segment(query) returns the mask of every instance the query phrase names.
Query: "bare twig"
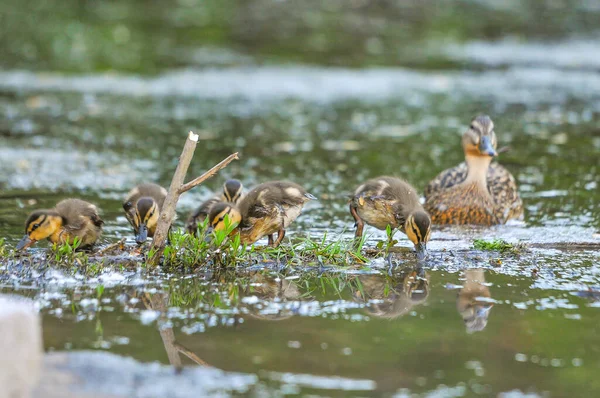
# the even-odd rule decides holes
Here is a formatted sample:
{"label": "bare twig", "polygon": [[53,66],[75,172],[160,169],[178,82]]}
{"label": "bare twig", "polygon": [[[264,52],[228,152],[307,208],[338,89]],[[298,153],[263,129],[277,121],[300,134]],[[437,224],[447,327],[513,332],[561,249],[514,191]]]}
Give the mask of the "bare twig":
{"label": "bare twig", "polygon": [[179,352],[187,357],[197,364],[201,366],[205,366],[209,367],[212,365],[210,365],[200,358],[192,351],[188,349],[182,345],[176,342],[175,341],[174,346]]}
{"label": "bare twig", "polygon": [[206,180],[214,176],[219,171],[224,168],[230,163],[234,160],[239,159],[237,152],[230,155],[225,159],[206,172],[200,176],[189,182],[185,184],[180,187],[178,193],[181,194],[189,190],[202,183]]}
{"label": "bare twig", "polygon": [[199,177],[184,185],[184,180],[195,150],[199,136],[190,131],[180,157],[166,197],[162,207],[161,212],[153,238],[152,247],[154,253],[152,257],[148,259],[148,265],[152,266],[156,266],[160,259],[167,240],[169,230],[176,214],[175,212],[177,203],[181,194],[198,185],[214,175],[229,164],[233,160],[238,158],[237,152],[231,155]]}

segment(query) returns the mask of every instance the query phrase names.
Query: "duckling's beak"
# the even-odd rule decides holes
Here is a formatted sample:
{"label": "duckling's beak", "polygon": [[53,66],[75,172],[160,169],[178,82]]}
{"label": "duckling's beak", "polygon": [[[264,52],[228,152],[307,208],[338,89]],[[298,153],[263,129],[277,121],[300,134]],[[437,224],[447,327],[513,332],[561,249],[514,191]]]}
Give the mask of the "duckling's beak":
{"label": "duckling's beak", "polygon": [[213,237],[214,228],[213,226],[209,226],[206,231],[205,236],[205,242],[211,242]]}
{"label": "duckling's beak", "polygon": [[479,149],[480,153],[485,155],[492,156],[492,157],[497,156],[497,153],[493,147],[491,139],[489,136],[483,136],[480,141],[478,150]]}
{"label": "duckling's beak", "polygon": [[16,250],[22,250],[27,248],[34,244],[36,241],[32,239],[27,235],[25,235],[19,242],[16,247]]}
{"label": "duckling's beak", "polygon": [[415,248],[418,261],[419,260],[424,260],[427,254],[426,243],[422,242],[421,242],[417,244],[416,243]]}
{"label": "duckling's beak", "polygon": [[484,317],[489,312],[493,305],[485,305],[477,308],[476,313],[477,316],[480,317]]}
{"label": "duckling's beak", "polygon": [[148,235],[148,229],[145,223],[141,223],[138,229],[138,233],[136,237],[136,243],[141,245],[142,244],[146,242]]}

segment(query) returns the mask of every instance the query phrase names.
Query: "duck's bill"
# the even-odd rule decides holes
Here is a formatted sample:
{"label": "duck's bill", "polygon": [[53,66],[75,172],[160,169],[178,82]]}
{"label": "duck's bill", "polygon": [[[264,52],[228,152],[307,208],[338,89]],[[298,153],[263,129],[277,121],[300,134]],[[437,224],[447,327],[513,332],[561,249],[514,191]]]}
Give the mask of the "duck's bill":
{"label": "duck's bill", "polygon": [[477,308],[476,312],[477,316],[481,317],[486,316],[493,306],[493,304],[488,304],[490,305],[484,305]]}
{"label": "duck's bill", "polygon": [[136,243],[138,244],[142,244],[146,242],[148,235],[148,229],[146,225],[141,223],[138,229],[138,233],[136,236]]}
{"label": "duck's bill", "polygon": [[27,235],[25,235],[19,242],[16,247],[16,250],[23,250],[29,247],[35,243],[36,241],[32,239]]}
{"label": "duck's bill", "polygon": [[426,258],[427,254],[426,244],[422,242],[415,245],[415,248],[418,261],[419,260],[423,260]]}
{"label": "duck's bill", "polygon": [[481,138],[479,145],[479,149],[480,153],[485,155],[492,156],[492,157],[497,156],[497,152],[496,151],[493,147],[491,139],[489,136],[485,136]]}
{"label": "duck's bill", "polygon": [[213,232],[215,231],[214,227],[210,226],[206,229],[206,231],[204,241],[207,243],[212,241],[213,239]]}

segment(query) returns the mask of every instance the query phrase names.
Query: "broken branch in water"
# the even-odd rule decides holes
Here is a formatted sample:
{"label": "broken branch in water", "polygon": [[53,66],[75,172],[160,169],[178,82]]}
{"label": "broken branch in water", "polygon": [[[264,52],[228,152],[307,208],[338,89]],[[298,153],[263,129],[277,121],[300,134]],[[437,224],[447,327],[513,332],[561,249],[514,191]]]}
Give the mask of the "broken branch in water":
{"label": "broken branch in water", "polygon": [[219,171],[228,165],[232,161],[238,159],[238,154],[237,152],[230,155],[225,159],[200,176],[189,182],[183,185],[179,189],[179,195],[189,190],[202,183],[206,180],[214,176]]}
{"label": "broken branch in water", "polygon": [[157,265],[160,259],[167,240],[169,230],[175,217],[175,212],[177,203],[181,194],[200,184],[228,165],[232,161],[238,158],[238,153],[234,153],[200,176],[188,183],[184,183],[184,179],[192,159],[198,140],[198,135],[190,131],[181,154],[166,197],[162,207],[160,216],[157,225],[152,244],[154,255],[148,259],[148,263],[151,267]]}

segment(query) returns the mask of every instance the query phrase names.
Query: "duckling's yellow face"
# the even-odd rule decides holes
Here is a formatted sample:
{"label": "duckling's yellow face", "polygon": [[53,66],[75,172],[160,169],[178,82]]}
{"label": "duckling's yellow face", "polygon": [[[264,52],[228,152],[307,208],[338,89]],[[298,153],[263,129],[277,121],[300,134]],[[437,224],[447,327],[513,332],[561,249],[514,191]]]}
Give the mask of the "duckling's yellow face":
{"label": "duckling's yellow face", "polygon": [[63,223],[63,219],[58,214],[54,214],[46,211],[36,211],[29,216],[26,222],[25,229],[25,235],[17,245],[17,250],[28,248],[36,242],[48,238],[57,233],[62,229]]}
{"label": "duckling's yellow face", "polygon": [[[216,231],[224,231],[228,229],[228,227],[234,226],[237,227],[242,219],[241,215],[238,209],[232,204],[223,202],[220,202],[212,206],[211,210],[208,217],[209,219],[209,228]],[[227,218],[229,225],[225,222]]]}
{"label": "duckling's yellow face", "polygon": [[463,134],[462,143],[465,155],[476,156],[481,156],[492,157],[497,155],[496,149],[497,145],[497,141],[492,120],[487,116],[477,116],[471,123],[468,130]]}
{"label": "duckling's yellow face", "polygon": [[157,203],[152,198],[146,197],[142,197],[137,202],[134,208],[133,216],[131,220],[136,234],[136,242],[140,244],[144,243],[148,236],[153,237],[158,221],[159,215],[159,209]]}
{"label": "duckling's yellow face", "polygon": [[238,180],[233,179],[226,181],[223,187],[223,193],[222,197],[223,201],[232,203],[237,204],[243,195],[243,187],[242,183]]}
{"label": "duckling's yellow face", "polygon": [[423,211],[416,211],[407,217],[404,228],[407,236],[414,244],[418,259],[423,260],[426,255],[426,245],[430,237],[431,231],[431,220],[428,214]]}

